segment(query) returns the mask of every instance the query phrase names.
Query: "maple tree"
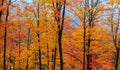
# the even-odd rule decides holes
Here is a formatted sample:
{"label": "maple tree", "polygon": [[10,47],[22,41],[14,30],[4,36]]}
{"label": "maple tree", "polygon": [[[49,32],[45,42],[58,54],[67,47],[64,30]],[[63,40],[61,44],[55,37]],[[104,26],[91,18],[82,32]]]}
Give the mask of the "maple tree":
{"label": "maple tree", "polygon": [[100,0],[0,0],[0,59],[0,70],[119,70],[120,68],[120,31],[119,27],[120,19],[120,0],[106,0],[108,1]]}
{"label": "maple tree", "polygon": [[[115,56],[115,64],[114,62],[115,66],[115,70],[118,70],[119,64],[119,50],[120,52],[119,48],[120,50],[119,45],[120,45],[118,33],[119,33],[119,21],[120,11],[119,7],[116,6],[119,6],[119,1],[118,0],[114,1],[112,4],[110,0],[109,4],[112,6],[111,9],[112,10],[118,9],[118,13],[117,16],[118,14],[117,19],[116,17],[114,21],[114,16],[113,16],[116,11],[112,11],[111,15],[108,19],[109,24],[110,22],[112,36],[113,41],[115,49],[116,49]],[[116,5],[114,8],[113,5],[116,4]],[[115,16],[116,16],[116,15],[115,14]]]}

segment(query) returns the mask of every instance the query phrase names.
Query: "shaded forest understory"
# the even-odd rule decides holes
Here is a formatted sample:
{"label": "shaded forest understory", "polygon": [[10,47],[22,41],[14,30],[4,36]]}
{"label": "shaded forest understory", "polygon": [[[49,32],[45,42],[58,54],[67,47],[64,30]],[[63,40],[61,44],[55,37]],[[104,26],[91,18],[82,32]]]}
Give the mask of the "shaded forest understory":
{"label": "shaded forest understory", "polygon": [[0,70],[120,70],[120,15],[120,0],[0,0]]}

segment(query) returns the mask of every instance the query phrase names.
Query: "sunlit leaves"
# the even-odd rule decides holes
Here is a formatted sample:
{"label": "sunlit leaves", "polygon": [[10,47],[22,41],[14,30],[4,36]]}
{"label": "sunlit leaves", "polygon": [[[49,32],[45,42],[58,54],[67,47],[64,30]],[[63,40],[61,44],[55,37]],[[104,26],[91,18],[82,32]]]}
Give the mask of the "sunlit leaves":
{"label": "sunlit leaves", "polygon": [[120,0],[109,0],[109,4],[111,5],[118,4],[119,5],[120,4]]}
{"label": "sunlit leaves", "polygon": [[[66,4],[65,17],[64,25],[60,25],[62,20],[59,21],[59,25],[57,21],[56,23],[56,18],[62,18],[62,12],[63,8],[64,0],[16,0],[11,3],[7,2],[7,0],[5,0],[4,6],[0,6],[0,11],[2,11],[2,16],[0,24],[0,58],[4,57],[3,56],[4,28],[7,27],[7,60],[6,58],[8,69],[12,69],[15,62],[15,67],[17,70],[20,66],[23,70],[25,70],[27,65],[27,60],[29,60],[28,63],[28,70],[38,70],[39,68],[39,48],[41,48],[42,65],[45,70],[53,70],[53,62],[54,62],[53,58],[55,55],[55,50],[53,49],[57,48],[56,57],[56,70],[59,70],[59,65],[60,59],[59,61],[58,42],[58,25],[63,26],[62,44],[64,60],[64,69],[69,70],[82,70],[83,60],[83,45],[84,29],[83,31],[84,18],[86,15],[86,21],[85,19],[86,27],[86,38],[85,43],[86,48],[84,49],[88,49],[89,29],[90,31],[90,53],[86,52],[85,55],[90,54],[92,54],[92,62],[91,62],[93,70],[102,69],[100,70],[108,69],[112,69],[114,70],[114,61],[115,57],[113,57],[116,51],[111,35],[117,35],[117,41],[118,41],[120,37],[120,33],[116,34],[116,28],[119,20],[118,15],[118,10],[120,2],[120,0],[113,0],[98,2],[98,5],[93,7],[90,6],[90,0],[89,1],[86,6],[86,10],[85,7],[85,0],[66,0]],[[8,6],[10,6],[8,22],[5,22],[6,14],[6,10]],[[3,61],[4,60],[0,59],[0,66],[2,69],[3,65]],[[93,19],[91,29],[88,28],[90,28],[89,24],[91,19]],[[111,33],[111,28],[110,30],[111,25],[113,25],[114,31],[115,32]],[[48,65],[47,60],[49,60],[49,64]],[[59,7],[57,4],[55,3],[59,3]],[[91,0],[95,3],[96,1]],[[39,33],[39,38],[38,36]],[[49,59],[48,57],[49,54]]]}
{"label": "sunlit leaves", "polygon": [[76,0],[76,2],[83,2],[85,0]]}

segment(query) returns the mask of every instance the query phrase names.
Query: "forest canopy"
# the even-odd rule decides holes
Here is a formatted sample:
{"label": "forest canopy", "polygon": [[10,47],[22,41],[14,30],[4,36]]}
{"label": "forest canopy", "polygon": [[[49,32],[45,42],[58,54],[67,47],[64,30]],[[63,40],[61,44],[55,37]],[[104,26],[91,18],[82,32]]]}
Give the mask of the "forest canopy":
{"label": "forest canopy", "polygon": [[0,59],[0,70],[120,70],[120,15],[120,0],[0,0]]}

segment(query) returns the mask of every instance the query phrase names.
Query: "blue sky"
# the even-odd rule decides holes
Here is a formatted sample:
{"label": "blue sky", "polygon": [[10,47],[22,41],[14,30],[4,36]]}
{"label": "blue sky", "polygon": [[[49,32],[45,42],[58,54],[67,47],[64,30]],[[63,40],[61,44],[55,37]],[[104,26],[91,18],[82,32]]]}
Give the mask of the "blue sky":
{"label": "blue sky", "polygon": [[25,0],[27,1],[31,3],[32,3],[32,0]]}
{"label": "blue sky", "polygon": [[[25,0],[25,1],[32,3],[32,0]],[[12,3],[13,1],[17,1],[17,0],[12,0]],[[22,1],[22,0],[21,0]],[[24,1],[24,0],[23,1]]]}

